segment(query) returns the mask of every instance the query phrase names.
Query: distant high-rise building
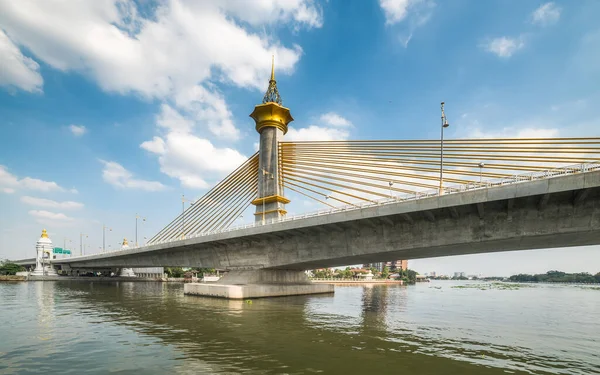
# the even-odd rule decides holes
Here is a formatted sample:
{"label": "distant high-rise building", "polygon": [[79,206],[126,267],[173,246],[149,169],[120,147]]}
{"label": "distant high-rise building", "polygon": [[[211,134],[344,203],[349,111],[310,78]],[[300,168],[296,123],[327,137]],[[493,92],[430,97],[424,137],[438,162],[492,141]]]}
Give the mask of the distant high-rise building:
{"label": "distant high-rise building", "polygon": [[389,271],[393,271],[393,272],[402,270],[405,271],[408,269],[408,260],[397,260],[393,261],[363,264],[363,268],[367,269],[372,268],[378,269],[376,271],[382,272],[384,267],[387,267]]}
{"label": "distant high-rise building", "polygon": [[363,264],[363,268],[366,269],[375,268],[378,272],[382,272],[385,263],[381,262],[376,262],[378,263],[371,263]]}
{"label": "distant high-rise building", "polygon": [[435,271],[431,271],[429,274],[430,277],[435,277],[433,278],[437,277],[437,273]]}
{"label": "distant high-rise building", "polygon": [[465,277],[465,272],[454,272],[454,277],[456,278],[461,277]]}

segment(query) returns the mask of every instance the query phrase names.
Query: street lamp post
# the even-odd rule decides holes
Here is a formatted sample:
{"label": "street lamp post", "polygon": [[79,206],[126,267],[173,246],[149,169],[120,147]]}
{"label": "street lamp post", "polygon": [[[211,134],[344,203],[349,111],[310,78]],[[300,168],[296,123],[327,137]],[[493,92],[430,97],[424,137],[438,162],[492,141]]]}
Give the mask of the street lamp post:
{"label": "street lamp post", "polygon": [[66,245],[67,241],[72,244],[73,241],[64,237],[63,246],[63,250],[66,250],[67,249]]}
{"label": "street lamp post", "polygon": [[478,166],[479,166],[480,170],[480,185],[482,182],[482,170],[485,165],[483,162],[480,162]]}
{"label": "street lamp post", "polygon": [[190,202],[190,206],[194,204],[194,201],[186,199],[185,198],[184,194],[182,194],[182,237],[180,238],[184,239],[185,237],[185,203],[186,201]]}
{"label": "street lamp post", "polygon": [[137,248],[138,244],[138,219],[142,219],[142,222],[145,222],[147,218],[139,216],[136,212],[135,221],[135,245]]}
{"label": "street lamp post", "polygon": [[80,234],[80,254],[81,256],[84,255],[83,237],[84,235],[87,239],[88,235],[87,234],[81,233]]}
{"label": "street lamp post", "polygon": [[390,198],[393,198],[392,189],[392,187],[394,183],[391,181],[389,181],[389,186]]}
{"label": "street lamp post", "polygon": [[102,252],[105,252],[105,230],[108,229],[110,230],[108,231],[112,231],[112,229],[108,227],[106,227],[103,223],[103,239]]}
{"label": "street lamp post", "polygon": [[444,132],[444,128],[447,128],[449,125],[444,111],[444,107],[445,103],[441,101],[441,131],[440,154],[440,176],[439,191],[439,195],[443,195],[443,148]]}

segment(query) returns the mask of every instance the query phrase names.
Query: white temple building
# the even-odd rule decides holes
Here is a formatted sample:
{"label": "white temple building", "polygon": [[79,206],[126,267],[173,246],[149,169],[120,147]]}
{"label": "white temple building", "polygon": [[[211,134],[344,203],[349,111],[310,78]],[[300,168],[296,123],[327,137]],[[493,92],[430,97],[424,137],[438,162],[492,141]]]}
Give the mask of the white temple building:
{"label": "white temple building", "polygon": [[42,234],[36,244],[36,266],[34,270],[30,275],[33,276],[58,276],[57,272],[50,263],[49,260],[52,259],[53,249],[52,242],[48,236],[46,229],[42,229]]}

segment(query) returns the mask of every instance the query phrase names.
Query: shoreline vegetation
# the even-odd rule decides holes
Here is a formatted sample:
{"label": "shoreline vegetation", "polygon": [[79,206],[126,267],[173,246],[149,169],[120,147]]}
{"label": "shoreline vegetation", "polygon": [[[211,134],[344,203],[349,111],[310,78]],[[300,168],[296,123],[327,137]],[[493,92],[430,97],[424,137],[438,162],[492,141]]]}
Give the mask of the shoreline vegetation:
{"label": "shoreline vegetation", "polygon": [[585,284],[600,284],[600,271],[594,275],[586,272],[576,273],[569,273],[553,270],[547,272],[544,274],[536,274],[532,275],[528,274],[521,274],[513,275],[508,278],[508,281],[512,282],[529,283],[562,283]]}

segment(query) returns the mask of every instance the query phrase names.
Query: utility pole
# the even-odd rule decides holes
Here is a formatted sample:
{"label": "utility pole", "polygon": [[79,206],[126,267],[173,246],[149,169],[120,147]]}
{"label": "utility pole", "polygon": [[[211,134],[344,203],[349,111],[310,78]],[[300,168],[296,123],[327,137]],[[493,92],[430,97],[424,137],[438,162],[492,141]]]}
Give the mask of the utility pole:
{"label": "utility pole", "polygon": [[184,239],[185,237],[185,201],[190,202],[190,206],[194,204],[195,202],[191,200],[186,199],[183,193],[182,195],[182,237],[180,238]]}
{"label": "utility pole", "polygon": [[105,252],[105,230],[108,229],[110,230],[108,231],[112,231],[112,229],[107,227],[103,224],[103,239],[102,252]]}
{"label": "utility pole", "polygon": [[87,234],[81,233],[80,234],[80,254],[81,256],[84,255],[83,237],[84,235],[86,238],[88,237]]}
{"label": "utility pole", "polygon": [[441,131],[440,154],[440,174],[439,191],[439,195],[443,195],[443,150],[444,132],[444,128],[447,128],[449,125],[445,114],[444,107],[445,103],[441,101]]}
{"label": "utility pole", "polygon": [[145,217],[140,217],[136,212],[135,221],[135,246],[138,247],[138,219],[142,219],[142,223],[143,222],[147,221]]}

